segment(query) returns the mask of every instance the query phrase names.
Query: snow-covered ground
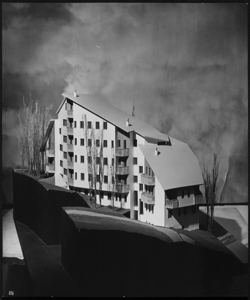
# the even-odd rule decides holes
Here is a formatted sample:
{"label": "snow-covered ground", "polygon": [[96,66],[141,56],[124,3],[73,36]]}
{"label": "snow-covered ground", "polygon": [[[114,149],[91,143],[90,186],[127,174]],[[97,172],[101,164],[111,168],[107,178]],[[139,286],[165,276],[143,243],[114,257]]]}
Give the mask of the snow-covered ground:
{"label": "snow-covered ground", "polygon": [[[227,233],[222,235],[214,233],[215,235],[220,241],[226,245],[228,249],[232,251],[242,262],[248,262],[248,205],[241,206],[237,205],[233,206],[232,204],[227,206],[215,206],[214,213],[214,220],[225,229]],[[200,212],[206,213],[206,207],[200,207]]]}

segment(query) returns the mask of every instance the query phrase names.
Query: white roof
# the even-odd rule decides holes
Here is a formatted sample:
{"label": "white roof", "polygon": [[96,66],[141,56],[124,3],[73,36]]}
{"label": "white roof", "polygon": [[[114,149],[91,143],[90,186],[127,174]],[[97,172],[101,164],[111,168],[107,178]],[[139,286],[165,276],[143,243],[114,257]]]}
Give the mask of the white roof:
{"label": "white roof", "polygon": [[[195,185],[199,185],[203,184],[203,180],[198,160],[187,144],[178,141],[173,139],[174,143],[170,146],[142,145],[140,144],[138,145],[144,156],[155,174],[156,177],[164,190],[172,189],[182,187]],[[158,150],[158,154],[156,157],[155,153],[156,147]],[[170,138],[170,139],[172,143],[172,138]]]}
{"label": "white roof", "polygon": [[[75,97],[71,94],[67,93],[63,93],[64,99],[58,109],[57,113],[59,112],[64,102],[67,98],[73,101],[79,105],[94,113],[109,122],[120,128],[126,132],[134,131],[146,139],[152,139],[152,138],[156,141],[169,141],[168,135],[162,133],[150,125],[115,107],[108,103],[100,97],[95,95],[82,94]],[[126,120],[129,119],[130,126],[128,128],[126,125]]]}

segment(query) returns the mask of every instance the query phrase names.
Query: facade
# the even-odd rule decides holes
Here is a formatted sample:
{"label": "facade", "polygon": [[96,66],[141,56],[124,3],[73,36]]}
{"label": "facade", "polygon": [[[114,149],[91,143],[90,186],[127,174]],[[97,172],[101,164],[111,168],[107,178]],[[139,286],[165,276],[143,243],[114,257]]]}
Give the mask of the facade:
{"label": "facade", "polygon": [[[51,176],[60,174],[70,189],[86,194],[92,194],[96,189],[97,197],[97,203],[106,206],[113,206],[130,210],[130,218],[156,225],[166,227],[184,228],[190,230],[199,229],[199,204],[202,200],[202,195],[199,188],[203,181],[198,161],[188,145],[160,132],[151,126],[136,118],[114,107],[98,97],[90,95],[80,95],[64,93],[64,98],[57,111],[58,119],[50,121],[41,149],[45,157],[47,174]],[[58,176],[55,176],[55,184],[57,184]]]}

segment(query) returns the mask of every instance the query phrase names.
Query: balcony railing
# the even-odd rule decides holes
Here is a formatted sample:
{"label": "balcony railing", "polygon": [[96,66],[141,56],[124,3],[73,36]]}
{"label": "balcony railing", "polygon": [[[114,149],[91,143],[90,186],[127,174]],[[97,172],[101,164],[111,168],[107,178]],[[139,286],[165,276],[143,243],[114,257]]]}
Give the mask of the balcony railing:
{"label": "balcony railing", "polygon": [[73,110],[68,109],[67,112],[67,116],[69,117],[73,116]]}
{"label": "balcony railing", "polygon": [[73,132],[73,127],[69,127],[68,125],[67,129],[67,133],[71,135],[73,135],[74,131]]}
{"label": "balcony railing", "polygon": [[50,163],[46,164],[46,171],[49,172],[54,172],[55,170],[55,165],[53,164],[48,164]]}
{"label": "balcony railing", "polygon": [[74,145],[73,144],[69,144],[68,142],[67,147],[68,147],[68,151],[69,151],[73,152],[74,150]]}
{"label": "balcony railing", "polygon": [[155,177],[150,176],[143,174],[141,174],[141,181],[143,184],[150,185],[155,185]]}
{"label": "balcony railing", "polygon": [[55,150],[53,149],[47,149],[46,152],[47,156],[50,157],[54,157]]}
{"label": "balcony railing", "polygon": [[117,184],[116,187],[116,191],[119,193],[127,193],[131,190],[130,189],[129,185],[121,184]]}
{"label": "balcony railing", "polygon": [[179,201],[176,199],[171,200],[167,199],[166,198],[166,202],[165,205],[166,203],[166,208],[173,209],[178,208],[179,206]]}
{"label": "balcony railing", "polygon": [[116,156],[125,157],[129,156],[129,148],[126,148],[122,149],[116,149]]}
{"label": "balcony railing", "polygon": [[70,160],[68,160],[68,168],[74,169],[74,162]]}
{"label": "balcony railing", "polygon": [[128,175],[129,173],[129,167],[127,166],[118,166],[116,169],[116,174],[119,175]]}
{"label": "balcony railing", "polygon": [[197,205],[198,204],[202,204],[203,202],[203,195],[196,195],[195,198],[195,204]]}
{"label": "balcony railing", "polygon": [[141,201],[146,203],[149,204],[155,204],[155,196],[151,194],[150,194],[147,192],[143,192],[141,195]]}
{"label": "balcony railing", "polygon": [[173,209],[177,208],[190,206],[195,205],[202,203],[203,197],[202,195],[198,195],[198,196],[185,197],[182,199],[174,199],[172,200],[168,199],[164,200],[166,201],[166,208]]}

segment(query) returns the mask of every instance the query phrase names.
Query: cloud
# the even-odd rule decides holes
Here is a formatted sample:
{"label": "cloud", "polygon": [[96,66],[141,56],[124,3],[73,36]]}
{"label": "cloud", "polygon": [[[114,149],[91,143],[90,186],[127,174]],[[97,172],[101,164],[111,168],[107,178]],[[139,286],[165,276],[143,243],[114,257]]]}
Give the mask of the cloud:
{"label": "cloud", "polygon": [[[248,79],[247,24],[247,6],[243,4],[130,4],[78,3],[68,5],[62,4],[3,4],[3,106],[4,112],[9,108],[17,112],[22,107],[21,102],[24,94],[28,102],[31,93],[33,99],[53,104],[54,112],[62,99],[60,95],[65,90],[71,93],[75,88],[80,93],[98,93],[115,106],[131,113],[134,99],[137,117],[151,124],[161,131],[166,133],[189,144],[202,165],[203,160],[211,166],[213,153],[217,153],[220,161],[219,196],[228,170],[235,180],[236,194],[246,202],[246,186],[239,177],[241,170],[245,179],[247,173],[243,166],[247,164],[247,150],[245,146],[247,117]],[[6,131],[6,136],[13,141],[13,136]],[[243,154],[237,157],[238,152]]]}

